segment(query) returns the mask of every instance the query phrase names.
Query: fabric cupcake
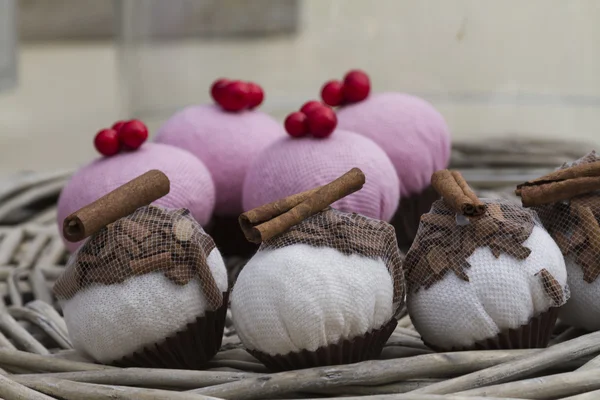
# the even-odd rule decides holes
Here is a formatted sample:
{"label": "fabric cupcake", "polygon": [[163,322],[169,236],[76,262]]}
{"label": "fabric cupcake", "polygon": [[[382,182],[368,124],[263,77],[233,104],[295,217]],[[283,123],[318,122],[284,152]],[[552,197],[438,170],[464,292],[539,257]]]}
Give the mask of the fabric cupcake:
{"label": "fabric cupcake", "polygon": [[[346,98],[342,95],[337,112],[340,129],[356,132],[374,141],[386,152],[394,166],[398,176],[400,189],[400,203],[392,223],[396,229],[400,246],[410,246],[417,231],[420,216],[429,210],[433,202],[439,198],[430,185],[431,174],[437,170],[447,168],[450,160],[451,148],[450,131],[442,115],[427,101],[412,95],[395,92],[371,93],[361,89],[361,84],[356,82],[362,74],[356,71],[350,71],[340,85],[342,93],[346,93]],[[321,92],[324,100],[328,99],[326,84]],[[361,81],[369,81],[365,76]],[[354,97],[351,96],[354,87]]]}
{"label": "fabric cupcake", "polygon": [[[191,369],[202,368],[220,349],[228,300],[228,287],[227,274],[223,260],[213,241],[186,209],[169,209],[153,206],[144,206],[125,217],[112,221],[95,232],[70,258],[66,270],[58,279],[53,289],[61,305],[70,337],[76,350],[100,363],[129,367],[145,367]],[[124,211],[139,192],[130,182],[67,218],[65,236],[74,219],[79,218],[82,225],[94,225],[107,214]],[[144,190],[154,191],[155,181],[146,180]],[[89,217],[78,217],[78,213]]]}
{"label": "fabric cupcake", "polygon": [[[330,208],[320,211],[310,207],[332,203],[332,198],[324,197],[333,194],[347,193],[335,182],[326,186],[328,193],[310,192],[286,198],[297,203],[286,204],[286,199],[250,211],[242,216],[255,214],[260,222],[266,210],[286,213],[263,224],[275,227],[276,232],[266,232],[259,250],[240,273],[232,294],[231,308],[236,331],[248,351],[272,370],[285,370],[357,362],[378,357],[384,345],[397,324],[397,318],[404,301],[404,283],[401,264],[402,256],[398,249],[393,227],[383,221]],[[305,213],[295,211],[310,208],[310,217],[301,220]],[[290,220],[298,223],[292,226],[278,224]],[[355,178],[365,177],[354,169]],[[302,202],[289,212],[290,205]]]}
{"label": "fabric cupcake", "polygon": [[569,298],[565,263],[559,248],[541,224],[535,213],[507,201],[485,199],[479,200],[458,173],[445,170],[435,173],[431,182],[444,198],[433,204],[431,211],[423,215],[417,236],[407,255],[404,265],[408,289],[407,304],[411,320],[427,345],[441,351],[476,349],[532,348],[547,346],[559,309]]}
{"label": "fabric cupcake", "polygon": [[565,259],[571,296],[565,306],[560,309],[559,317],[562,321],[575,327],[591,331],[600,330],[600,168],[600,157],[594,151],[571,163],[566,163],[555,171],[536,180],[519,185],[517,192],[522,199],[523,205],[531,207],[537,212],[548,231],[560,248]]}
{"label": "fabric cupcake", "polygon": [[[238,255],[241,250],[244,255],[251,250],[238,248],[248,246],[240,234],[237,225],[237,217],[242,211],[242,188],[245,175],[250,165],[260,152],[276,140],[284,136],[284,132],[280,124],[269,115],[254,108],[249,109],[246,103],[250,94],[248,84],[235,80],[221,90],[225,92],[225,99],[213,94],[216,104],[195,105],[189,106],[178,112],[166,121],[159,130],[154,142],[172,145],[189,151],[204,163],[212,175],[216,190],[216,200],[214,221],[208,229],[220,248],[226,253]],[[232,90],[243,98],[238,105],[229,94]]]}
{"label": "fabric cupcake", "polygon": [[385,221],[389,221],[395,213],[399,197],[399,189],[397,175],[391,162],[383,150],[371,140],[355,133],[336,128],[335,112],[325,105],[317,105],[316,113],[308,113],[308,117],[318,117],[321,111],[331,119],[324,131],[318,124],[302,127],[307,130],[299,135],[289,123],[296,113],[291,114],[286,121],[286,128],[292,137],[281,138],[262,151],[248,169],[243,191],[243,206],[246,211],[291,195],[326,184],[353,167],[358,167],[365,173],[367,180],[363,189],[339,200],[332,206],[342,211],[354,212],[368,217]]}
{"label": "fabric cupcake", "polygon": [[[109,157],[102,157],[80,168],[70,179],[61,192],[58,202],[57,220],[60,226],[66,216],[94,201],[132,179],[154,168],[163,171],[169,178],[171,182],[171,189],[169,194],[157,200],[156,205],[168,208],[185,208],[190,210],[191,216],[202,225],[206,225],[210,220],[215,204],[215,189],[210,173],[201,161],[185,150],[163,144],[146,143],[134,151],[125,151]],[[64,240],[66,247],[71,251],[75,251],[82,243],[74,243]]]}

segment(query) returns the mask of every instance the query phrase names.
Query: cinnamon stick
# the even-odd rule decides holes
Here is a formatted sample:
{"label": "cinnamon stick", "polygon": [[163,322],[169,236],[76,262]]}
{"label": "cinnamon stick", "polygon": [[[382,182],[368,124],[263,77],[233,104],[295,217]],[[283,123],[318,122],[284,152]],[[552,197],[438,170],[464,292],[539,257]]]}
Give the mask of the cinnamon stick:
{"label": "cinnamon stick", "polygon": [[431,182],[433,187],[442,197],[445,202],[456,212],[469,217],[477,217],[483,215],[486,210],[486,205],[480,201],[459,172],[457,171],[441,170],[436,172],[432,175]]}
{"label": "cinnamon stick", "polygon": [[121,186],[109,193],[65,218],[63,225],[63,236],[71,242],[77,242],[86,238],[97,232],[105,226],[132,213],[137,209],[147,205],[169,193],[170,183],[166,175],[159,170],[151,170]]}
{"label": "cinnamon stick", "polygon": [[581,177],[571,179],[538,184],[527,186],[522,186],[515,192],[517,196],[521,197],[522,203],[524,207],[528,207],[539,206],[557,202],[567,200],[573,197],[600,190],[600,177]]}
{"label": "cinnamon stick", "polygon": [[517,186],[517,190],[527,186],[535,186],[543,184],[585,177],[600,177],[600,161],[590,162],[592,163],[581,164],[571,167],[557,170],[534,180],[526,182]]}
{"label": "cinnamon stick", "polygon": [[[365,175],[360,169],[354,168],[345,174],[328,184],[316,189],[291,196],[241,214],[239,218],[239,224],[248,241],[258,243],[265,241],[283,232],[307,218],[321,211],[333,203],[344,197],[361,189],[365,182]],[[305,196],[308,196],[298,203],[296,203]],[[289,208],[294,203],[298,204]]]}

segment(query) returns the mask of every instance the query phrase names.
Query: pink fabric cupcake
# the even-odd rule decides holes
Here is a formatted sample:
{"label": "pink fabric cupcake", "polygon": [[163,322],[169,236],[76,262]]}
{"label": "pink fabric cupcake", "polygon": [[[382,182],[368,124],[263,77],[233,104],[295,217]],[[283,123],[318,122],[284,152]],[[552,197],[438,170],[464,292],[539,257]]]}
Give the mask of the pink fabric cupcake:
{"label": "pink fabric cupcake", "polygon": [[215,215],[236,218],[242,211],[242,186],[247,169],[258,153],[277,139],[283,137],[285,133],[281,125],[269,115],[259,111],[228,112],[215,105],[196,105],[185,108],[170,118],[160,129],[155,138],[155,142],[168,144],[188,150],[202,161],[210,172],[215,183],[217,201],[215,208]]}
{"label": "pink fabric cupcake", "polygon": [[[60,228],[65,217],[136,177],[152,169],[157,169],[163,172],[170,180],[170,193],[154,203],[167,208],[188,208],[195,220],[202,225],[207,224],[211,217],[215,203],[215,190],[213,181],[208,170],[201,161],[185,150],[164,144],[146,143],[134,151],[120,153],[111,157],[100,158],[81,168],[73,175],[61,192],[58,202],[58,212],[57,221]],[[76,250],[83,242],[71,243],[63,239],[70,252]]]}
{"label": "pink fabric cupcake", "polygon": [[431,104],[420,98],[402,93],[388,92],[369,95],[364,101],[342,106],[338,111],[338,126],[342,129],[351,130],[371,139],[384,149],[394,166],[400,182],[400,203],[397,213],[392,222],[397,231],[399,243],[406,246],[412,242],[416,233],[420,216],[429,210],[432,204],[439,196],[429,187],[432,173],[448,166],[451,152],[451,141],[449,129],[443,117]]}
{"label": "pink fabric cupcake", "polygon": [[282,138],[261,152],[249,169],[244,183],[243,198],[244,209],[249,210],[284,197],[310,189],[330,182],[354,167],[360,168],[366,174],[366,182],[363,189],[344,198],[331,206],[342,211],[353,212],[369,217],[387,221],[393,217],[398,204],[400,191],[396,172],[392,163],[383,150],[370,139],[352,132],[336,129],[328,138],[303,137],[299,138]]}

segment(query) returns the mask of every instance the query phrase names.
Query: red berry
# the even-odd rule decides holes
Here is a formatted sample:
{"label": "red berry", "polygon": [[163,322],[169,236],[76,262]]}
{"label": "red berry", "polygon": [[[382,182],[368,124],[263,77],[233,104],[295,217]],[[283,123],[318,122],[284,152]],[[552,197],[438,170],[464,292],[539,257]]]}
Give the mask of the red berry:
{"label": "red berry", "polygon": [[144,123],[138,120],[130,120],[125,123],[121,128],[118,133],[118,137],[119,141],[123,147],[128,150],[134,150],[138,148],[147,140],[148,136],[148,130]]}
{"label": "red berry", "polygon": [[224,89],[230,81],[230,80],[222,78],[217,80],[212,84],[210,91],[211,91],[211,96],[216,103],[220,103]]}
{"label": "red berry", "polygon": [[253,109],[257,107],[263,102],[264,98],[264,92],[262,88],[258,85],[254,83],[250,82],[249,84],[248,82],[249,96],[249,101],[248,108]]}
{"label": "red berry", "polygon": [[127,121],[122,120],[114,123],[111,128],[118,132],[121,128],[126,122]]}
{"label": "red berry", "polygon": [[322,107],[314,110],[310,113],[307,116],[309,131],[314,137],[323,138],[330,136],[337,126],[337,117],[333,109],[329,107]]}
{"label": "red berry", "polygon": [[312,100],[307,102],[301,107],[300,112],[307,114],[311,112],[315,109],[321,107],[326,107],[324,104],[319,101],[316,100]]}
{"label": "red berry", "polygon": [[358,102],[363,100],[367,98],[369,94],[370,90],[370,81],[368,75],[364,72],[360,70],[352,70],[347,73],[344,78],[343,90],[343,94],[346,100],[350,102]]}
{"label": "red berry", "polygon": [[240,81],[234,81],[227,84],[223,90],[221,95],[222,97],[219,102],[222,108],[227,111],[240,111],[248,107],[250,98],[249,86],[247,83]]}
{"label": "red berry", "polygon": [[321,90],[321,96],[324,102],[325,103],[330,106],[338,106],[344,103],[344,99],[343,84],[339,81],[335,80],[331,80],[324,84]]}
{"label": "red berry", "polygon": [[118,153],[120,148],[119,139],[118,141],[117,132],[113,129],[104,129],[99,131],[96,135],[94,139],[94,145],[97,151],[101,154],[105,156],[112,156]]}
{"label": "red berry", "polygon": [[307,121],[307,115],[301,112],[293,112],[286,117],[284,124],[286,130],[289,135],[293,137],[300,137],[304,136],[308,133],[309,129]]}

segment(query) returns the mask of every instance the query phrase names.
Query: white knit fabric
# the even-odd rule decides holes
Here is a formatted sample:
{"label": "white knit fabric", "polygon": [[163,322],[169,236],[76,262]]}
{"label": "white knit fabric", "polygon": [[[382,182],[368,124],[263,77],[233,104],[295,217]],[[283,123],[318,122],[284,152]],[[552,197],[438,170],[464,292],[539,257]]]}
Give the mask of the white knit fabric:
{"label": "white knit fabric", "polygon": [[463,281],[453,273],[449,273],[440,281],[435,283],[429,288],[420,288],[416,293],[408,292],[407,304],[412,322],[425,341],[443,348],[461,347],[473,345],[477,341],[494,337],[503,330],[516,328],[526,323],[537,314],[547,311],[554,303],[545,291],[540,277],[534,275],[545,268],[562,286],[566,296],[568,296],[567,273],[564,260],[559,248],[546,231],[537,225],[523,245],[533,250],[528,258],[521,261],[502,253],[497,260],[488,247],[478,249],[467,259],[471,266],[467,271],[470,281]]}
{"label": "white knit fabric", "polygon": [[383,261],[364,257],[356,254],[346,255],[330,247],[317,248],[302,244],[296,244],[277,249],[260,251],[248,263],[241,272],[232,293],[231,310],[236,329],[245,347],[272,355],[283,354],[304,350],[315,351],[320,347],[362,335],[373,329],[380,327],[392,318],[393,286],[392,279]]}
{"label": "white knit fabric", "polygon": [[559,318],[567,324],[592,331],[600,330],[600,278],[591,283],[584,281],[582,268],[575,261],[572,256],[567,256],[565,259],[568,276],[568,282],[571,294],[569,301],[562,307],[559,314]]}
{"label": "white knit fabric", "polygon": [[[166,278],[162,272],[154,272],[149,274],[133,277],[119,284],[109,285],[94,284],[81,290],[72,298],[62,303],[64,314],[70,337],[76,350],[90,356],[99,362],[107,363],[118,359],[146,346],[162,340],[180,330],[198,317],[203,316],[207,307],[207,303],[198,280],[194,279],[184,286],[178,285]],[[228,282],[225,265],[219,252],[215,247],[206,259],[219,289],[223,292],[227,291]]]}

